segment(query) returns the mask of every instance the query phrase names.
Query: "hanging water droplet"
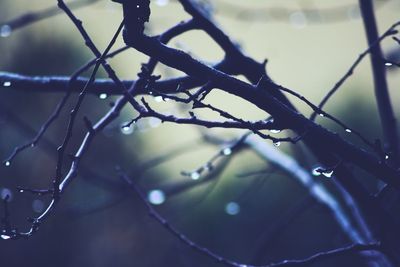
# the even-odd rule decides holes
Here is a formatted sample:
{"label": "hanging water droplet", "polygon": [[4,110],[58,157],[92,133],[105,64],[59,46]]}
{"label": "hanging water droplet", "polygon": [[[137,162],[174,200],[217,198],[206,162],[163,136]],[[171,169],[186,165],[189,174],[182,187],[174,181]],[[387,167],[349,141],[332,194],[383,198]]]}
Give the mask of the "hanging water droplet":
{"label": "hanging water droplet", "polygon": [[154,97],[154,100],[157,102],[162,102],[163,101],[163,97],[161,96],[158,96]]}
{"label": "hanging water droplet", "polygon": [[319,113],[319,116],[324,117],[325,115],[323,113]]}
{"label": "hanging water droplet", "polygon": [[196,180],[198,180],[200,177],[201,176],[199,172],[195,171],[196,172],[192,172],[190,175],[191,179]]}
{"label": "hanging water droplet", "polygon": [[226,204],[225,208],[225,212],[229,215],[237,215],[240,211],[240,207],[238,203],[234,202],[230,202]]}
{"label": "hanging water droplet", "polygon": [[393,66],[393,63],[389,62],[387,62],[386,61],[385,66],[389,67]]}
{"label": "hanging water droplet", "polygon": [[99,98],[103,100],[107,98],[109,96],[105,93],[101,93],[99,96]]}
{"label": "hanging water droplet", "polygon": [[11,162],[9,161],[7,161],[3,164],[7,167],[9,167],[11,164]]}
{"label": "hanging water droplet", "polygon": [[5,81],[3,84],[4,87],[10,87],[11,86],[11,82],[9,81]]}
{"label": "hanging water droplet", "polygon": [[44,202],[41,200],[37,199],[32,202],[32,208],[34,212],[39,213],[43,212],[43,211],[45,207]]}
{"label": "hanging water droplet", "polygon": [[13,197],[13,194],[11,190],[7,188],[2,188],[0,191],[0,196],[2,200],[8,199],[8,201],[11,201]]}
{"label": "hanging water droplet", "polygon": [[334,171],[332,170],[328,171],[323,171],[322,174],[323,175],[328,178],[331,178],[333,174]]}
{"label": "hanging water droplet", "polygon": [[205,171],[212,171],[213,167],[211,163],[207,163],[209,164],[204,165],[204,167],[203,167]]}
{"label": "hanging water droplet", "polygon": [[149,124],[149,120],[147,119],[141,119],[137,121],[136,125],[137,129],[141,132],[145,132],[149,130],[150,129]]}
{"label": "hanging water droplet", "polygon": [[3,240],[7,240],[11,238],[11,236],[4,234],[0,235],[0,236]]}
{"label": "hanging water droplet", "polygon": [[156,3],[156,5],[161,6],[166,6],[169,2],[169,0],[157,0]]}
{"label": "hanging water droplet", "polygon": [[135,128],[131,126],[133,125],[128,126],[126,123],[123,123],[121,129],[122,134],[127,135],[129,135],[133,133],[134,129]]}
{"label": "hanging water droplet", "polygon": [[385,158],[386,160],[389,159],[389,155],[385,155]]}
{"label": "hanging water droplet", "polygon": [[152,117],[152,119],[151,117],[148,121],[149,126],[153,128],[158,128],[156,127],[160,126],[162,121],[160,119]]}
{"label": "hanging water droplet", "polygon": [[153,190],[148,193],[148,200],[151,204],[156,205],[160,205],[165,202],[166,197],[165,196],[164,192],[160,190]]}
{"label": "hanging water droplet", "polygon": [[270,129],[269,131],[274,134],[280,133],[282,131],[279,129]]}
{"label": "hanging water droplet", "polygon": [[312,169],[312,174],[313,176],[317,176],[321,175],[322,168],[320,167],[316,167]]}
{"label": "hanging water droplet", "polygon": [[19,190],[20,193],[24,193],[24,190],[22,189]]}
{"label": "hanging water droplet", "polygon": [[347,128],[347,129],[344,130],[348,133],[352,133],[352,130]]}
{"label": "hanging water droplet", "polygon": [[222,154],[226,156],[233,154],[232,153],[232,149],[230,148],[225,148],[222,150]]}
{"label": "hanging water droplet", "polygon": [[282,144],[281,143],[280,141],[277,141],[273,143],[274,145],[274,146],[278,147]]}
{"label": "hanging water droplet", "polygon": [[300,29],[305,27],[307,23],[307,18],[304,13],[300,11],[297,11],[290,14],[289,20],[291,25],[296,28]]}
{"label": "hanging water droplet", "polygon": [[2,25],[0,29],[0,36],[3,37],[8,37],[10,36],[12,32],[12,28],[8,25]]}
{"label": "hanging water droplet", "polygon": [[360,12],[359,8],[356,6],[354,7],[352,7],[347,10],[347,15],[349,19],[354,20],[359,19],[361,15]]}

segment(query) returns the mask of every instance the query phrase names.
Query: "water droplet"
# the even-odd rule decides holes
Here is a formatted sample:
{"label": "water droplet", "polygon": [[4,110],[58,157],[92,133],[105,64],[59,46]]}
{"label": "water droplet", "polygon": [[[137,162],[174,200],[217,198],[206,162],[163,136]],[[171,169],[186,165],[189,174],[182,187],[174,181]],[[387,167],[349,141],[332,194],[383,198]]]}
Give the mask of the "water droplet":
{"label": "water droplet", "polygon": [[269,131],[274,134],[280,133],[282,131],[279,129],[270,129]]}
{"label": "water droplet", "polygon": [[328,178],[331,178],[333,174],[334,171],[332,170],[328,171],[321,172],[323,173],[321,174]]}
{"label": "water droplet", "polygon": [[164,192],[160,190],[153,190],[148,193],[148,200],[151,204],[156,205],[160,205],[165,202],[166,197],[165,196]]}
{"label": "water droplet", "polygon": [[11,86],[11,82],[9,81],[5,81],[3,84],[4,87],[10,87]]}
{"label": "water droplet", "polygon": [[389,62],[387,62],[386,61],[385,66],[389,67],[393,66],[393,63]]}
{"label": "water droplet", "polygon": [[6,167],[9,167],[11,164],[11,162],[9,161],[7,161],[4,163]]}
{"label": "water droplet", "polygon": [[204,165],[204,167],[203,167],[205,171],[212,171],[213,167],[211,163],[207,163],[209,164]]}
{"label": "water droplet", "polygon": [[230,148],[224,148],[222,151],[223,155],[227,156],[232,154],[232,149]]}
{"label": "water droplet", "polygon": [[328,178],[331,178],[334,172],[333,170],[325,170],[325,169],[321,167],[317,167],[312,170],[312,175],[317,176],[318,176],[322,175]]}
{"label": "water droplet", "polygon": [[347,15],[349,19],[353,19],[354,20],[359,19],[361,15],[360,13],[360,9],[356,6],[352,7],[347,10]]}
{"label": "water droplet", "polygon": [[3,240],[7,240],[11,238],[11,236],[4,234],[0,235],[0,236]]}
{"label": "water droplet", "polygon": [[322,168],[320,167],[316,167],[312,169],[312,174],[313,176],[317,176],[321,175],[321,172]]}
{"label": "water droplet", "polygon": [[24,193],[24,190],[22,189],[19,190],[20,193]]}
{"label": "water droplet", "polygon": [[128,123],[123,123],[121,127],[121,130],[122,134],[127,135],[129,135],[133,133],[134,129],[135,128],[131,126],[133,125],[127,126],[129,125],[125,125]]}
{"label": "water droplet", "polygon": [[385,158],[386,160],[389,159],[389,155],[385,155]]}
{"label": "water droplet", "polygon": [[157,102],[162,102],[163,101],[163,97],[161,96],[158,96],[154,97],[154,100]]}
{"label": "water droplet", "polygon": [[225,208],[225,212],[228,214],[234,216],[232,215],[237,215],[240,211],[240,207],[238,203],[234,202],[230,202],[226,204]]}
{"label": "water droplet", "polygon": [[43,211],[45,207],[45,205],[43,201],[37,199],[32,202],[32,208],[34,212],[39,213],[43,212]]}
{"label": "water droplet", "polygon": [[103,93],[99,95],[99,98],[103,100],[107,98],[109,96],[105,93]]}
{"label": "water droplet", "polygon": [[319,113],[319,116],[324,117],[325,115],[323,113]]}
{"label": "water droplet", "polygon": [[156,5],[161,6],[166,6],[169,2],[169,0],[157,0],[156,3]]}
{"label": "water droplet", "polygon": [[273,143],[274,145],[274,146],[278,147],[282,144],[280,143],[282,142],[278,141]]}
{"label": "water droplet", "polygon": [[8,25],[2,25],[0,29],[0,36],[3,37],[8,37],[10,36],[12,32],[12,28]]}
{"label": "water droplet", "polygon": [[0,191],[0,196],[2,200],[6,200],[4,199],[8,198],[8,201],[11,201],[13,197],[12,191],[10,189],[6,188],[2,188]]}
{"label": "water droplet", "polygon": [[138,8],[140,8],[140,5],[135,6]]}
{"label": "water droplet", "polygon": [[344,130],[348,133],[352,133],[352,130],[347,128],[347,129]]}
{"label": "water droplet", "polygon": [[191,179],[196,180],[198,180],[200,177],[201,176],[199,172],[195,171],[196,172],[192,172],[190,175]]}
{"label": "water droplet", "polygon": [[157,118],[153,118],[153,117],[149,119],[148,122],[149,126],[153,128],[156,128],[161,125],[161,120]]}
{"label": "water droplet", "polygon": [[297,11],[290,14],[289,20],[291,25],[296,28],[300,29],[305,27],[307,23],[307,19],[304,13],[300,11]]}

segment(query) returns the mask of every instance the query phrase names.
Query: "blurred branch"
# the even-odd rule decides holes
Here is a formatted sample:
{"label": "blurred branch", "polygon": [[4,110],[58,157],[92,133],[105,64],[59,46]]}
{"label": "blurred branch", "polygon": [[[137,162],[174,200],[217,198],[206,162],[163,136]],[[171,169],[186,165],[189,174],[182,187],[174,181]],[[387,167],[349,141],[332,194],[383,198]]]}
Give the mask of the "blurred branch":
{"label": "blurred branch", "polygon": [[[60,9],[56,7],[51,7],[40,11],[27,13],[20,16],[11,20],[3,22],[0,22],[0,28],[3,30],[7,28],[10,33],[16,30],[33,24],[37,22],[57,15],[63,13]],[[88,6],[95,3],[100,0],[76,0],[69,2],[70,8],[74,10],[77,9]]]}
{"label": "blurred branch", "polygon": [[399,158],[400,148],[399,137],[396,124],[396,120],[391,103],[389,93],[386,77],[385,63],[383,60],[383,56],[380,44],[375,42],[380,39],[379,38],[372,0],[359,0],[360,7],[364,24],[369,46],[371,46],[371,61],[374,80],[375,94],[385,139],[385,143],[386,141],[390,152],[393,156],[395,165],[399,165]]}
{"label": "blurred branch", "polygon": [[[208,257],[226,266],[242,267],[246,266],[251,267],[257,267],[252,265],[242,264],[228,259],[198,244],[179,231],[179,230],[170,224],[162,215],[158,213],[148,201],[146,197],[134,182],[124,173],[121,170],[119,176],[134,190],[146,207],[150,215],[172,234],[185,244]],[[293,266],[306,266],[316,262],[340,256],[347,255],[359,252],[375,250],[378,251],[382,248],[379,243],[373,243],[371,244],[354,244],[349,246],[327,251],[317,253],[305,259],[299,260],[285,260],[281,262],[264,265],[262,266],[264,267]]]}
{"label": "blurred branch", "polygon": [[[273,7],[264,7],[252,8],[245,5],[239,5],[233,2],[223,1],[216,8],[216,13],[239,21],[248,22],[268,23],[275,22],[284,22],[289,23],[291,16],[301,16],[308,23],[317,24],[321,24],[343,22],[357,17],[358,5],[347,5],[323,8],[313,7],[311,3],[307,6],[302,5],[298,8]],[[390,1],[388,0],[381,1],[375,1],[380,5],[376,8],[379,8]]]}

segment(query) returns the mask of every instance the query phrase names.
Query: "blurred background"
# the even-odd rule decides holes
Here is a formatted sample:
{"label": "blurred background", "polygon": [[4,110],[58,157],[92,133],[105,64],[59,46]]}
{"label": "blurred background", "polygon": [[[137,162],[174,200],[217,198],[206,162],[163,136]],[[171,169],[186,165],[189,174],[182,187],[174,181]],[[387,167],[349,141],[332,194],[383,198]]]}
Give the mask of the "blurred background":
{"label": "blurred background", "polygon": [[[143,119],[131,127],[121,127],[136,115],[128,105],[119,118],[98,135],[84,159],[78,177],[68,188],[55,212],[30,239],[7,242],[0,240],[0,266],[222,266],[185,245],[151,217],[140,199],[117,175],[116,166],[121,167],[137,182],[155,208],[176,228],[197,243],[227,258],[248,264],[265,264],[286,259],[303,258],[323,250],[331,249],[351,243],[326,206],[315,201],[301,183],[260,156],[247,145],[233,151],[224,150],[230,143],[215,144],[204,139],[205,135],[233,141],[245,132],[236,130],[205,130],[195,126],[163,124],[155,118]],[[202,3],[213,12],[215,21],[240,45],[246,54],[260,61],[268,58],[267,71],[273,80],[304,95],[314,103],[318,103],[367,47],[362,21],[356,0],[325,1],[321,0],[263,1],[259,0],[243,1],[216,0]],[[2,0],[0,4],[0,71],[31,75],[68,76],[93,57],[70,20],[63,13],[18,29],[9,28],[9,22],[23,14],[45,10],[56,6],[56,0]],[[68,115],[76,100],[75,94],[56,122],[38,145],[23,152],[8,166],[0,165],[0,196],[10,195],[11,222],[21,230],[28,229],[27,217],[37,216],[48,204],[49,198],[20,193],[15,187],[49,188],[55,172],[57,146],[61,144],[68,120]],[[15,147],[30,140],[53,111],[63,94],[16,91],[4,85],[0,90],[0,160],[7,158]],[[376,109],[369,58],[367,58],[326,106],[325,110],[360,132],[370,140],[381,138],[380,125]],[[108,0],[82,1],[86,4],[74,10],[99,49],[104,50],[122,19],[120,5]],[[188,17],[178,2],[171,0],[152,0],[152,15],[146,29],[148,34],[156,35]],[[75,153],[86,131],[82,118],[85,114],[94,122],[105,114],[118,96],[88,95],[76,123],[68,153]],[[223,53],[203,32],[187,33],[172,41],[170,45],[184,50],[206,62],[217,62],[223,58]],[[220,91],[211,94],[207,101],[239,117],[251,120],[262,119],[269,116],[250,104]],[[141,63],[147,62],[147,57],[130,49],[109,62],[122,79],[135,79]],[[375,6],[380,34],[399,20],[400,2],[393,0],[375,0]],[[281,144],[278,150],[294,157],[309,173],[318,163],[302,145]],[[400,78],[398,68],[388,65],[388,79],[393,106],[399,116]],[[187,113],[187,107],[149,96],[148,101],[165,113],[181,115]],[[318,263],[312,266],[365,266],[359,257],[351,256]],[[196,177],[181,175],[202,166],[217,153],[222,155],[217,160],[214,171]],[[386,55],[394,59],[400,52],[399,45],[388,37],[382,44]],[[318,118],[318,122],[361,146],[359,140],[323,118]],[[164,78],[174,77],[182,74],[160,64],[155,71]],[[372,192],[380,186],[365,173],[355,170]],[[335,195],[331,179],[319,175],[315,180]],[[312,112],[303,104],[289,96],[299,110],[308,116]],[[215,113],[199,112],[204,118],[215,119]],[[114,48],[123,47],[123,40],[119,38]],[[102,69],[97,76],[106,77]],[[291,133],[284,132],[276,136],[284,136]]]}

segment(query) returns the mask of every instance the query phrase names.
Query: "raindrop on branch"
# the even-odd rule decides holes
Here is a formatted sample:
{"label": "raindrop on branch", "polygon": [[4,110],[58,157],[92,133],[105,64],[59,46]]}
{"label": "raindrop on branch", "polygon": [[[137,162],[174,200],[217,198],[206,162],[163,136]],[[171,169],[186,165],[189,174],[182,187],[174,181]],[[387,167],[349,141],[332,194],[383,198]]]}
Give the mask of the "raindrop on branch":
{"label": "raindrop on branch", "polygon": [[344,130],[348,133],[352,133],[352,130],[347,128],[347,129]]}
{"label": "raindrop on branch", "polygon": [[11,164],[11,162],[9,161],[7,161],[3,164],[7,167],[9,167]]}
{"label": "raindrop on branch", "polygon": [[280,133],[282,131],[279,129],[270,129],[269,131],[274,134]]}
{"label": "raindrop on branch", "polygon": [[161,96],[158,96],[154,97],[154,99],[155,101],[160,103],[161,102],[163,101],[163,97]]}
{"label": "raindrop on branch", "polygon": [[11,82],[9,81],[5,81],[3,84],[4,87],[10,87],[11,86]]}
{"label": "raindrop on branch", "polygon": [[323,175],[328,178],[331,178],[333,174],[334,171],[332,170],[328,170],[330,171],[323,171],[322,174]]}
{"label": "raindrop on branch", "polygon": [[195,171],[196,172],[192,172],[190,175],[191,179],[196,180],[198,180],[200,177],[201,176],[199,172]]}
{"label": "raindrop on branch", "polygon": [[232,153],[232,149],[230,148],[226,148],[222,150],[222,154],[226,156],[233,154]]}
{"label": "raindrop on branch", "polygon": [[282,144],[281,143],[280,141],[277,141],[273,143],[274,145],[274,146],[278,147]]}
{"label": "raindrop on branch", "polygon": [[312,175],[315,176],[320,176],[321,174],[321,172],[322,168],[320,167],[316,167],[312,169]]}
{"label": "raindrop on branch", "polygon": [[7,240],[11,238],[11,236],[4,234],[0,235],[0,236],[3,240]]}
{"label": "raindrop on branch", "polygon": [[393,66],[393,63],[389,62],[387,62],[386,61],[385,66],[389,67]]}
{"label": "raindrop on branch", "polygon": [[312,170],[312,175],[317,176],[323,175],[324,176],[328,178],[331,178],[334,172],[333,170],[326,170],[320,167],[317,167]]}
{"label": "raindrop on branch", "polygon": [[99,95],[99,98],[102,100],[106,99],[108,96],[106,93],[103,93]]}
{"label": "raindrop on branch", "polygon": [[127,135],[129,135],[133,133],[134,129],[135,128],[131,125],[129,126],[125,124],[127,123],[123,123],[121,127],[121,130],[122,134]]}

